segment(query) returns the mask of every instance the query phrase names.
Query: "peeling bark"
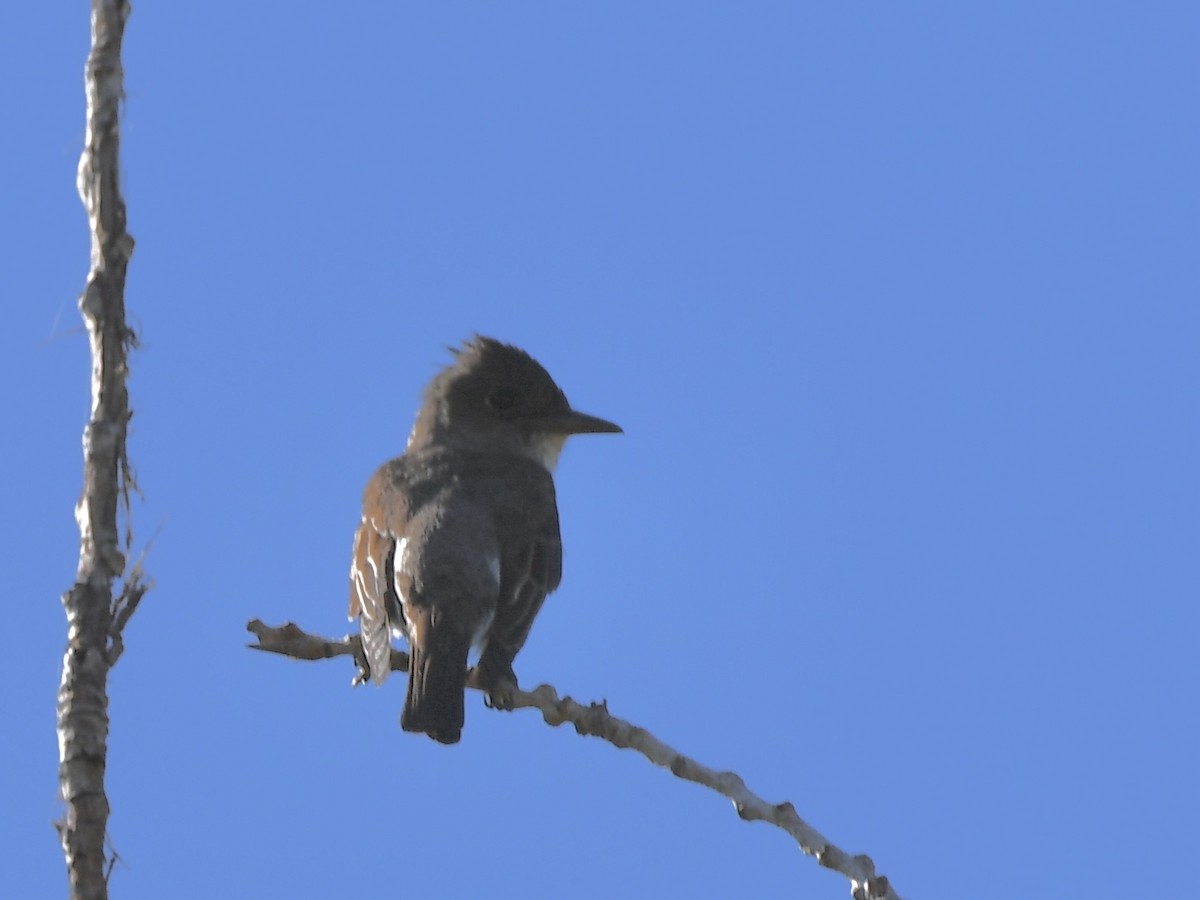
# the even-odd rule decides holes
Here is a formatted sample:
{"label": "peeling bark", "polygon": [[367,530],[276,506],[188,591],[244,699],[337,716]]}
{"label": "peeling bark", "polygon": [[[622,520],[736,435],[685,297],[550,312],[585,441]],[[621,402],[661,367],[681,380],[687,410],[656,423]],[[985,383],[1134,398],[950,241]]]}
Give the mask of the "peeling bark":
{"label": "peeling bark", "polygon": [[[104,785],[108,729],[107,676],[119,649],[120,630],[145,591],[138,566],[114,599],[114,582],[124,574],[128,544],[128,497],[134,485],[126,454],[127,425],[131,415],[126,386],[128,350],[137,343],[126,323],[124,297],[126,269],[134,244],[126,230],[126,210],[119,191],[119,108],[123,93],[121,42],[130,7],[124,0],[92,0],[91,47],[85,68],[86,134],[76,185],[88,217],[91,238],[90,271],[78,304],[89,336],[91,359],[91,413],[83,434],[83,487],[75,512],[81,536],[76,582],[62,597],[68,623],[67,642],[57,700],[60,793],[67,808],[58,826],[73,900],[100,900],[107,897],[106,826],[110,807]],[[126,534],[119,534],[118,519],[126,521]]]}

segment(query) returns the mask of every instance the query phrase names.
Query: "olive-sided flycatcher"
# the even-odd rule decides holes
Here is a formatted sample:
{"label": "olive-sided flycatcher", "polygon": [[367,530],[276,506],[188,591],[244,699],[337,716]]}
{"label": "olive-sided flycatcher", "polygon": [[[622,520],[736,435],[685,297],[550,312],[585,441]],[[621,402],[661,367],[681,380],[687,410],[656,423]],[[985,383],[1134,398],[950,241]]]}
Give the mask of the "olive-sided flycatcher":
{"label": "olive-sided flycatcher", "polygon": [[401,724],[405,731],[423,732],[441,743],[457,743],[463,725],[468,653],[473,644],[481,652],[470,682],[486,692],[491,706],[509,707],[516,680],[512,665],[546,596],[557,588],[561,575],[561,545],[555,490],[551,474],[566,438],[572,434],[621,432],[616,424],[575,411],[545,369],[523,350],[478,335],[456,351],[453,363],[430,381],[403,455],[384,464],[367,483],[350,569],[350,618],[359,617],[362,642],[372,681],[380,684],[389,673],[391,633],[405,636],[410,650],[409,680]]}

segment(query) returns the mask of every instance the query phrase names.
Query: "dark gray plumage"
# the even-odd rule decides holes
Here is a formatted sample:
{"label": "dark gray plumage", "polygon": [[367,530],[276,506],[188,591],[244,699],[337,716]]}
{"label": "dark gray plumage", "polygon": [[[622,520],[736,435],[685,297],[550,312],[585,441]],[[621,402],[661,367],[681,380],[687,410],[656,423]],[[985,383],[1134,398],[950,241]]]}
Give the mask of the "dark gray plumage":
{"label": "dark gray plumage", "polygon": [[367,483],[350,571],[350,617],[358,619],[371,680],[381,683],[390,669],[390,640],[393,630],[407,638],[411,657],[408,687],[401,723],[405,730],[425,733],[443,743],[456,743],[461,735],[468,652],[473,644],[480,648],[480,658],[470,677],[496,707],[507,708],[517,683],[512,665],[544,600],[560,584],[561,546],[552,471],[567,435],[621,431],[614,423],[576,412],[543,367],[522,350],[478,336],[456,351],[455,361],[430,382],[404,454],[384,464]]}

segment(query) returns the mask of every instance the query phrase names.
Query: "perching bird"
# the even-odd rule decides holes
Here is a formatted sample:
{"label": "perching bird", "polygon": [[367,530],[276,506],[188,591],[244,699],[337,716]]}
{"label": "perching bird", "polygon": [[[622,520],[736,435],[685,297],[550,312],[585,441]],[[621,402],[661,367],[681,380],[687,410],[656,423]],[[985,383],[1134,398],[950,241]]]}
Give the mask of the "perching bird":
{"label": "perching bird", "polygon": [[463,725],[468,653],[473,644],[481,653],[470,677],[495,707],[508,708],[517,683],[512,665],[546,596],[557,588],[561,577],[561,542],[552,473],[565,439],[572,434],[622,432],[616,424],[575,411],[545,369],[521,349],[478,335],[456,351],[454,362],[429,383],[404,454],[382,465],[366,485],[350,570],[350,618],[359,617],[362,645],[372,681],[382,683],[390,669],[391,633],[406,637],[410,653],[409,681],[400,724],[405,731],[423,732],[441,743],[457,743]]}

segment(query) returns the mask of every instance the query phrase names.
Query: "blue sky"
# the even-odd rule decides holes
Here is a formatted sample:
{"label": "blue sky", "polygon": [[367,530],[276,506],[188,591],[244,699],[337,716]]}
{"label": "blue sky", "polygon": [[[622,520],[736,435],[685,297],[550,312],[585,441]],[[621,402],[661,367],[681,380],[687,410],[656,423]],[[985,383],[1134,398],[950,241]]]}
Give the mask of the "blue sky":
{"label": "blue sky", "polygon": [[[156,586],[127,630],[127,652],[112,675],[109,774],[114,895],[126,898],[403,896],[846,896],[846,883],[800,855],[782,832],[738,820],[727,802],[610,746],[469,700],[463,742],[450,749],[398,729],[403,680],[351,691],[346,661],[304,664],[244,650],[250,617],[344,635],[346,572],[360,489],[376,464],[401,451],[423,383],[448,360],[444,348],[477,330],[523,346],[545,364],[577,407],[623,424],[625,436],[573,439],[558,468],[566,573],[517,662],[518,676],[609,707],[709,766],[737,770],[766,799],[784,801],[846,850],[869,853],[905,897],[1158,896],[1172,892],[1195,847],[1200,515],[1200,324],[1197,7],[1103,3],[715,3],[242,5],[136,4],[127,32],[123,184],[136,245],[126,299],[143,344],[133,360],[131,454],[144,494],[132,522]],[[10,521],[4,590],[15,616],[0,666],[6,717],[0,812],[12,896],[62,896],[53,703],[65,633],[58,595],[72,583],[88,358],[74,303],[87,269],[87,229],[73,186],[83,124],[81,73],[88,40],[86,4],[23,4],[2,36],[9,128],[1,153],[8,316],[0,357],[9,406],[2,486]]]}

